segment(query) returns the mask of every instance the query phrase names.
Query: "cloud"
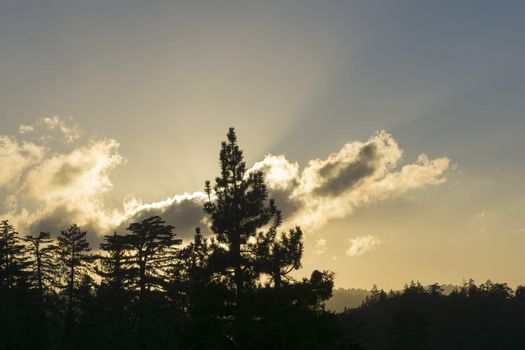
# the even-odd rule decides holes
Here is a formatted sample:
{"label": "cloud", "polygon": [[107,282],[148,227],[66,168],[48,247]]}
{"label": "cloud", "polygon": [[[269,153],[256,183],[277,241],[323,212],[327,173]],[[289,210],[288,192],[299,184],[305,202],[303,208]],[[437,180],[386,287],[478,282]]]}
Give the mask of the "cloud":
{"label": "cloud", "polygon": [[69,122],[65,121],[58,116],[51,117],[44,117],[39,120],[39,124],[43,125],[49,130],[56,130],[60,131],[63,135],[66,141],[70,143],[77,140],[82,136],[82,132],[79,126],[75,124],[71,125],[72,119],[73,118],[69,118]]}
{"label": "cloud", "polygon": [[91,141],[88,145],[76,149],[69,153],[57,155],[46,159],[28,173],[25,185],[23,189],[26,194],[37,200],[44,202],[48,205],[53,203],[91,198],[107,191],[112,187],[109,177],[110,171],[116,166],[122,163],[123,159],[116,151],[120,145],[115,140],[109,139]]}
{"label": "cloud", "polygon": [[349,246],[346,252],[346,256],[356,256],[361,255],[376,248],[379,244],[383,243],[378,239],[370,234],[366,236],[360,236],[349,240]]}
{"label": "cloud", "polygon": [[[151,203],[146,203],[132,196],[124,199],[120,207],[109,208],[103,200],[113,187],[111,176],[114,169],[126,162],[119,152],[119,143],[112,139],[93,138],[80,145],[67,142],[69,150],[65,151],[65,147],[51,141],[60,135],[44,134],[33,143],[21,141],[12,136],[0,136],[0,158],[7,166],[0,169],[0,187],[19,178],[19,183],[6,190],[5,200],[0,205],[0,217],[7,217],[23,232],[49,231],[55,234],[72,224],[76,223],[95,235],[89,235],[95,244],[100,236],[115,231],[124,232],[131,222],[141,220],[152,215],[160,215],[169,223],[175,226],[179,236],[193,236],[195,225],[207,226],[204,221],[203,203],[206,197],[203,192],[187,193],[170,197],[165,200]],[[68,140],[74,141],[81,131],[71,134],[60,118],[40,118],[32,131],[52,130],[56,129],[69,136]],[[21,136],[29,132],[30,127],[21,127]]]}
{"label": "cloud", "polygon": [[269,155],[251,169],[260,170],[272,175],[267,178],[270,196],[276,198],[276,203],[281,207],[290,226],[299,225],[311,230],[317,229],[325,225],[330,220],[347,216],[356,208],[391,197],[401,195],[412,189],[420,188],[427,185],[436,185],[445,181],[444,173],[449,168],[450,160],[444,157],[431,160],[424,154],[419,155],[416,161],[398,168],[398,164],[402,157],[403,152],[391,135],[382,130],[365,142],[358,141],[345,144],[339,151],[331,154],[327,158],[310,160],[301,172],[298,164],[287,161],[284,156]]}
{"label": "cloud", "polygon": [[[207,227],[207,220],[202,207],[207,198],[203,191],[174,195],[160,201],[147,203],[131,195],[124,199],[121,206],[109,207],[104,200],[112,188],[111,175],[114,169],[125,162],[119,151],[119,144],[116,140],[93,138],[78,145],[82,131],[77,127],[67,126],[59,117],[41,118],[35,125],[48,131],[59,130],[68,143],[60,145],[47,142],[47,136],[38,138],[41,143],[18,140],[11,136],[0,136],[0,159],[11,166],[0,169],[0,186],[17,181],[17,186],[5,189],[5,200],[0,205],[0,217],[7,217],[13,220],[21,230],[58,232],[74,222],[100,235],[115,231],[124,232],[129,224],[152,215],[159,215],[176,228],[175,232],[182,238],[191,237],[196,226]],[[399,167],[403,152],[391,135],[381,131],[364,142],[356,141],[345,144],[342,148],[323,159],[312,159],[302,169],[298,162],[289,162],[284,155],[268,155],[251,167],[247,172],[264,171],[270,196],[282,211],[286,226],[300,225],[308,232],[318,229],[331,220],[351,215],[356,208],[394,196],[401,195],[410,190],[444,182],[444,174],[449,166],[449,160],[445,157],[430,160],[424,153],[414,162]],[[318,255],[326,251],[326,240],[319,238],[314,249]],[[361,252],[359,241],[353,251]],[[367,242],[372,246],[379,241]],[[58,145],[69,150],[57,149]]]}
{"label": "cloud", "polygon": [[64,119],[59,116],[54,116],[50,117],[43,117],[38,119],[38,121],[31,125],[23,124],[19,126],[19,134],[24,135],[28,135],[35,134],[40,136],[40,140],[48,140],[54,137],[49,132],[58,132],[65,143],[72,143],[80,139],[83,133],[79,125],[75,123],[72,117]]}
{"label": "cloud", "polygon": [[123,158],[117,153],[119,145],[115,140],[107,139],[93,140],[87,145],[77,148],[70,152],[47,157],[26,174],[23,183],[17,194],[18,209],[13,214],[17,217],[17,221],[31,231],[39,231],[44,230],[54,232],[63,229],[73,223],[89,227],[99,233],[105,233],[120,221],[117,211],[109,211],[105,208],[102,196],[113,187],[109,177],[112,170],[123,162]]}
{"label": "cloud", "polygon": [[43,148],[32,143],[26,142],[18,142],[15,138],[8,136],[0,135],[0,188],[9,185],[14,185],[17,183],[19,178],[26,169],[40,161],[44,154]]}
{"label": "cloud", "polygon": [[[381,130],[367,141],[346,143],[338,152],[330,154],[327,158],[311,160],[302,170],[297,162],[289,162],[284,155],[268,155],[261,161],[255,163],[247,172],[263,171],[271,198],[275,200],[285,219],[285,225],[291,227],[299,225],[309,231],[319,229],[331,220],[351,215],[354,209],[389,197],[401,195],[412,189],[420,188],[427,185],[436,185],[445,181],[444,174],[449,166],[449,159],[444,157],[431,160],[422,153],[414,163],[398,167],[403,152],[391,135]],[[172,224],[179,227],[184,234],[197,225],[202,225],[205,218],[201,205],[206,199],[202,191],[180,197],[176,196],[158,203],[136,205],[131,217],[142,218],[149,214],[155,214],[166,216]],[[322,245],[327,242],[318,241],[318,252],[322,251]]]}
{"label": "cloud", "polygon": [[22,134],[27,134],[33,132],[35,130],[33,126],[29,125],[20,125],[19,128],[19,133]]}
{"label": "cloud", "polygon": [[373,174],[376,170],[378,160],[377,148],[375,144],[369,144],[362,147],[351,162],[345,163],[340,161],[330,162],[322,166],[319,170],[319,176],[326,180],[315,189],[315,193],[324,196],[337,196],[349,190],[358,185],[360,181],[365,179]]}
{"label": "cloud", "polygon": [[[0,135],[0,189],[5,198],[0,204],[0,217],[5,217],[13,221],[22,232],[30,232],[42,230],[56,232],[67,227],[74,222],[92,229],[100,234],[119,223],[120,213],[115,210],[109,210],[105,207],[103,197],[112,187],[110,176],[113,169],[124,162],[124,158],[118,153],[119,143],[112,139],[92,139],[83,145],[71,145],[69,150],[59,149],[46,142],[53,136],[45,133],[35,141],[31,134],[29,137],[34,141],[20,140],[13,136]],[[42,118],[35,124],[50,130],[58,128],[72,142],[82,131],[68,127],[60,118]],[[22,136],[36,129],[32,126],[21,126],[19,131]]]}
{"label": "cloud", "polygon": [[204,214],[203,205],[208,197],[202,192],[195,192],[174,196],[162,201],[150,203],[144,203],[140,200],[134,197],[127,198],[124,204],[124,212],[120,219],[122,220],[119,225],[115,230],[118,232],[124,232],[130,223],[140,221],[148,217],[155,215],[159,215],[169,224],[175,226],[175,233],[180,237],[185,238],[189,238],[193,237],[195,227],[199,226],[204,230],[203,233],[206,234],[206,219]]}
{"label": "cloud", "polygon": [[313,250],[313,253],[317,255],[323,254],[326,252],[327,248],[327,243],[326,239],[321,238],[317,240]]}

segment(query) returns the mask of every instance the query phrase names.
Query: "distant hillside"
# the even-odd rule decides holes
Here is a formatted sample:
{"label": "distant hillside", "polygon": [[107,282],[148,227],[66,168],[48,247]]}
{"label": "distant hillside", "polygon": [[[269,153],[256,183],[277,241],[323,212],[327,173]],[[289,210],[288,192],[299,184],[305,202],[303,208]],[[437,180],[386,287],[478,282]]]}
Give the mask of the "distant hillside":
{"label": "distant hillside", "polygon": [[[359,307],[368,295],[370,295],[370,291],[365,289],[353,288],[347,289],[343,288],[333,289],[333,297],[326,302],[326,306],[327,310],[337,312],[342,312],[346,308],[350,309],[354,308]],[[443,294],[448,295],[455,289],[460,289],[460,287],[456,285],[447,284],[449,285],[440,285],[443,289]]]}
{"label": "distant hillside", "polygon": [[328,311],[342,312],[345,308],[355,308],[361,305],[364,300],[365,300],[366,296],[370,295],[370,291],[363,289],[357,289],[353,288],[349,289],[340,288],[338,289],[334,289],[332,298],[326,302],[326,307]]}

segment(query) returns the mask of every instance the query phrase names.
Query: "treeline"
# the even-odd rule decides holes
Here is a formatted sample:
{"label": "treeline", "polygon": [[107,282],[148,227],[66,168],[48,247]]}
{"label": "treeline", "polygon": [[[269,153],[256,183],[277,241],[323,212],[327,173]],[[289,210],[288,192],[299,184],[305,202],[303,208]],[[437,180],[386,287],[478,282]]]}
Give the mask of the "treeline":
{"label": "treeline", "polygon": [[99,247],[90,247],[86,232],[74,224],[62,231],[54,238],[47,232],[22,236],[7,220],[0,223],[0,349],[168,349],[327,349],[344,347],[339,320],[334,314],[324,311],[323,303],[332,295],[333,274],[327,271],[314,271],[309,278],[294,280],[289,273],[301,267],[303,249],[302,232],[299,227],[281,233],[282,217],[273,200],[269,199],[262,172],[247,172],[234,130],[230,130],[220,149],[220,174],[213,183],[206,181],[205,190],[209,199],[202,209],[208,214],[212,237],[204,237],[197,228],[192,242],[183,242],[178,239],[173,227],[156,215],[128,225],[127,231],[106,235]]}
{"label": "treeline", "polygon": [[487,282],[478,286],[472,280],[448,294],[437,284],[427,287],[413,282],[400,292],[386,292],[374,287],[360,307],[337,314],[325,310],[325,303],[332,295],[334,274],[328,271],[313,271],[308,279],[295,280],[290,273],[300,268],[303,251],[303,233],[299,227],[283,232],[281,213],[268,195],[263,172],[247,172],[234,130],[230,130],[220,149],[220,174],[213,183],[204,183],[208,201],[203,206],[212,235],[206,238],[197,227],[192,241],[184,242],[178,238],[175,229],[156,215],[130,224],[126,231],[106,235],[99,247],[90,247],[86,232],[74,224],[59,233],[21,234],[6,220],[0,222],[0,350],[36,349],[120,349],[135,350],[164,349],[403,349],[496,349],[525,348],[525,288],[510,289],[506,284]]}
{"label": "treeline", "polygon": [[442,286],[435,284],[424,288],[419,282],[412,282],[401,291],[386,292],[374,286],[370,294],[359,308],[345,310],[340,316],[345,325],[345,333],[350,334],[357,349],[381,350],[388,349],[394,350],[451,349],[463,350],[478,349],[494,350],[501,349],[525,349],[525,287],[519,285],[514,291],[506,283],[496,283],[489,281],[477,286],[473,280],[469,280],[449,294],[445,294]]}

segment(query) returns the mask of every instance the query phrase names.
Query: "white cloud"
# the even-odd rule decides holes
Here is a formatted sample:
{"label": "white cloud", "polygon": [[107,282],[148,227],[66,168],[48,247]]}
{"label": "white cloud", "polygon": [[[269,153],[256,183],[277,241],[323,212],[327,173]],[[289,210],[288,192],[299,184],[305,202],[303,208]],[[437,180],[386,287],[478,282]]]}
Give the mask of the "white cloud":
{"label": "white cloud", "polygon": [[282,156],[267,155],[262,162],[256,163],[255,167],[273,175],[269,181],[270,195],[275,197],[278,205],[283,207],[290,225],[300,225],[309,229],[316,229],[322,227],[330,220],[344,217],[351,214],[355,208],[393,196],[401,195],[412,189],[439,184],[445,181],[444,172],[448,169],[450,161],[445,157],[432,160],[422,153],[415,162],[397,169],[397,165],[403,153],[394,139],[383,130],[365,142],[353,142],[345,144],[340,151],[330,154],[327,158],[311,160],[301,172],[297,163],[290,163]]}
{"label": "white cloud", "polygon": [[326,239],[321,238],[317,240],[315,246],[313,250],[313,253],[317,255],[323,254],[326,252],[327,248],[327,243]]}
{"label": "white cloud", "polygon": [[[389,197],[401,195],[412,189],[420,188],[427,185],[436,185],[445,181],[444,172],[449,168],[449,159],[444,157],[431,160],[423,154],[413,163],[397,168],[403,152],[391,135],[381,131],[365,142],[353,142],[345,144],[340,151],[330,154],[326,159],[313,159],[301,170],[298,163],[288,161],[284,155],[268,155],[261,161],[254,164],[247,172],[264,171],[270,197],[275,199],[278,207],[283,211],[286,226],[300,225],[308,232],[322,227],[330,220],[351,215],[354,209]],[[131,202],[127,204],[125,212],[138,216],[142,212],[152,212],[161,214],[169,211],[173,207],[180,211],[182,206],[193,206],[205,202],[205,195],[201,192],[182,195],[192,197],[186,201],[175,200],[178,196],[171,197],[164,201],[148,204]],[[326,240],[319,239],[313,251],[321,255],[326,249]],[[205,216],[201,210],[199,215],[195,214],[195,225],[201,223]]]}
{"label": "white cloud", "polygon": [[32,143],[26,142],[18,142],[15,138],[8,136],[0,135],[0,188],[12,184],[14,185],[25,170],[31,166],[39,162],[42,158],[44,154],[43,148]]}
{"label": "white cloud", "polygon": [[[41,141],[47,146],[17,140],[8,136],[0,136],[0,160],[12,166],[0,168],[0,185],[19,181],[18,185],[7,191],[6,198],[0,211],[0,217],[9,216],[21,229],[50,230],[54,232],[73,222],[86,226],[103,235],[115,229],[124,230],[129,222],[141,219],[150,215],[160,215],[175,226],[178,234],[193,234],[193,228],[197,225],[205,225],[206,219],[202,207],[207,198],[203,192],[186,193],[169,197],[161,201],[146,203],[132,196],[123,200],[121,207],[108,208],[103,199],[112,187],[111,172],[125,161],[118,151],[119,143],[111,139],[93,139],[86,144],[79,146],[71,145],[72,149],[66,152],[54,149],[57,145]],[[338,151],[323,159],[312,159],[302,170],[297,162],[290,162],[282,155],[268,155],[262,161],[255,163],[248,172],[259,170],[265,171],[270,196],[283,212],[286,226],[301,225],[307,233],[319,228],[331,220],[351,215],[355,208],[431,184],[438,184],[445,181],[444,174],[450,163],[446,157],[431,160],[423,154],[413,163],[397,168],[403,153],[394,139],[386,132],[379,132],[367,141],[347,143]],[[77,139],[82,131],[77,127],[70,127],[58,117],[41,118],[37,125],[52,130],[59,130],[69,142]],[[314,249],[317,255],[326,252],[326,239],[319,239]],[[360,248],[361,241],[356,241],[348,251],[355,252],[364,252],[367,248]],[[378,241],[372,240],[367,243],[373,247]]]}
{"label": "white cloud", "polygon": [[[61,229],[66,222],[71,223],[85,224],[101,230],[107,229],[117,223],[116,211],[106,211],[102,196],[113,187],[109,177],[112,170],[124,161],[118,152],[119,144],[113,139],[93,139],[86,145],[77,147],[65,152],[50,146],[46,141],[53,136],[48,134],[32,142],[17,139],[13,136],[0,135],[0,191],[3,187],[5,198],[0,204],[0,217],[6,217],[13,221],[22,231],[45,226],[55,231]],[[50,130],[58,129],[69,143],[75,140],[82,133],[77,126],[72,127],[57,117],[40,119],[35,125]],[[34,126],[22,125],[19,130],[22,136],[35,130]]]}
{"label": "white cloud", "polygon": [[263,171],[265,174],[265,179],[269,188],[273,189],[284,190],[293,185],[293,181],[298,177],[299,171],[299,165],[297,162],[291,163],[287,160],[284,155],[275,156],[273,155],[269,155],[264,158],[264,160],[256,163],[250,168],[248,172],[259,171]]}
{"label": "white cloud", "polygon": [[[43,225],[47,229],[64,229],[63,225],[67,225],[74,222],[80,225],[89,225],[97,230],[106,231],[119,222],[116,212],[106,210],[104,205],[102,196],[113,187],[109,177],[111,170],[123,162],[123,158],[118,153],[118,143],[114,140],[92,140],[88,145],[76,149],[68,153],[60,154],[46,158],[29,172],[24,180],[24,184],[18,193],[18,221],[28,228],[37,228]],[[54,228],[55,223],[60,226]]]}
{"label": "white cloud", "polygon": [[163,209],[173,205],[178,205],[186,201],[195,201],[204,203],[207,197],[204,192],[196,192],[192,193],[185,193],[181,195],[177,195],[170,197],[165,200],[156,202],[149,203],[145,203],[141,200],[134,197],[131,197],[125,200],[124,204],[125,214],[127,216],[132,216],[142,211],[149,210],[159,209]]}
{"label": "white cloud", "polygon": [[48,204],[65,201],[89,198],[108,191],[112,186],[109,177],[110,171],[117,165],[121,164],[123,159],[116,151],[120,145],[113,139],[91,141],[89,145],[78,148],[69,153],[57,155],[46,159],[28,173],[24,190],[35,199],[42,201]]}
{"label": "white cloud", "polygon": [[346,252],[346,256],[356,256],[361,255],[376,248],[379,244],[383,243],[379,239],[371,235],[361,236],[349,240],[349,246]]}
{"label": "white cloud", "polygon": [[[67,143],[72,143],[81,138],[83,132],[79,125],[74,122],[73,118],[70,117],[65,119],[58,116],[53,116],[51,117],[43,117],[38,119],[38,121],[31,125],[23,124],[19,126],[19,134],[28,136],[32,134],[40,136],[40,140],[48,140],[56,137],[57,134],[61,135],[61,139]],[[52,132],[56,132],[54,136]]]}
{"label": "white cloud", "polygon": [[19,128],[19,133],[22,134],[27,134],[33,132],[34,132],[34,127],[30,125],[20,125]]}
{"label": "white cloud", "polygon": [[72,118],[69,118],[68,122],[62,119],[58,116],[51,117],[44,117],[39,120],[39,123],[46,127],[47,129],[52,130],[57,130],[61,132],[65,138],[66,142],[70,143],[80,138],[82,134],[82,131],[79,126],[75,124],[71,125],[72,123]]}

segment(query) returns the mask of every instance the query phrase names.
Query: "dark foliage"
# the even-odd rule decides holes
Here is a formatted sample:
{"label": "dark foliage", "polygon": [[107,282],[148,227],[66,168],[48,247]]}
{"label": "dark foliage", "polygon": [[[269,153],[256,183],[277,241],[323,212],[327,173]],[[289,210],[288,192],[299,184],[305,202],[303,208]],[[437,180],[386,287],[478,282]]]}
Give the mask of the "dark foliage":
{"label": "dark foliage", "polygon": [[443,294],[441,286],[435,284],[425,288],[421,284],[412,282],[401,292],[386,293],[375,288],[360,308],[345,311],[340,317],[345,326],[346,334],[354,334],[353,339],[365,349],[460,349],[464,350],[475,349],[516,349],[525,347],[525,301],[523,297],[523,287],[518,287],[515,292],[505,284],[488,281],[478,286],[470,280],[448,295]]}
{"label": "dark foliage", "polygon": [[37,349],[124,349],[128,350],[171,349],[487,349],[525,348],[525,286],[512,290],[505,284],[487,282],[478,286],[471,280],[450,294],[445,294],[442,286],[435,284],[426,288],[412,281],[402,292],[385,292],[374,286],[361,307],[336,314],[325,310],[325,303],[332,295],[334,276],[330,271],[313,271],[308,279],[294,280],[292,272],[300,268],[303,251],[303,233],[299,227],[283,232],[279,230],[282,224],[281,213],[268,195],[263,172],[247,172],[234,130],[230,129],[220,152],[220,176],[205,185],[209,200],[203,207],[209,215],[212,237],[204,237],[198,227],[192,242],[183,242],[176,237],[174,228],[157,215],[129,225],[128,232],[105,236],[97,253],[93,254],[85,231],[74,224],[51,240],[49,232],[21,237],[8,221],[0,222],[0,350]]}
{"label": "dark foliage", "polygon": [[85,231],[74,224],[60,233],[55,241],[48,232],[20,239],[14,227],[4,220],[0,227],[0,349],[283,349],[339,349],[342,330],[337,316],[324,310],[324,302],[332,295],[333,273],[314,271],[309,279],[295,280],[290,273],[301,267],[303,248],[301,228],[297,227],[287,232],[277,232],[282,223],[281,214],[268,194],[262,172],[247,172],[234,130],[230,129],[220,152],[220,174],[213,187],[208,181],[205,188],[210,200],[203,206],[210,219],[213,237],[204,237],[197,227],[193,241],[185,244],[177,238],[173,228],[157,215],[129,225],[127,234],[106,235],[98,253],[92,255]]}

